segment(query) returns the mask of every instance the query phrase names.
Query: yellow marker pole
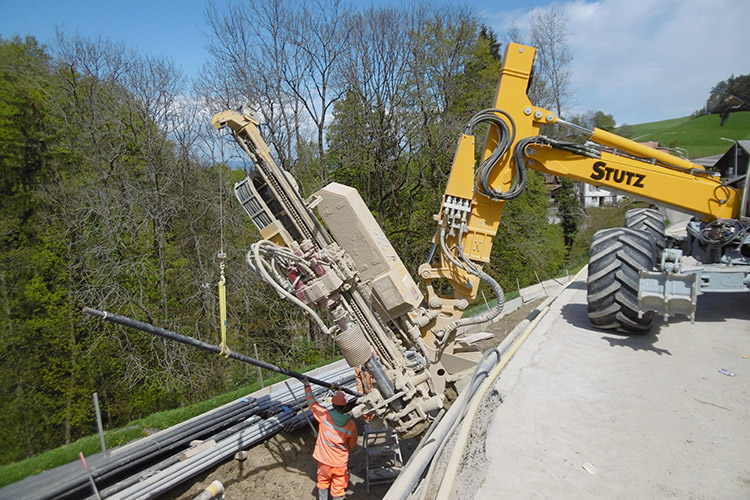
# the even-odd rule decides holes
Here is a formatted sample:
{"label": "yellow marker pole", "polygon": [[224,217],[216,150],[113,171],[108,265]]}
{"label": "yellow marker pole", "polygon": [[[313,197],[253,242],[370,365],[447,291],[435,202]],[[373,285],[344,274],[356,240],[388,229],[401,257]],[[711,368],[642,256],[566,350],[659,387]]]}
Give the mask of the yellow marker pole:
{"label": "yellow marker pole", "polygon": [[227,345],[226,332],[226,326],[227,322],[226,317],[227,313],[226,302],[226,281],[224,273],[224,263],[223,260],[220,264],[221,274],[219,284],[219,299],[221,330],[221,355],[228,357],[231,352]]}

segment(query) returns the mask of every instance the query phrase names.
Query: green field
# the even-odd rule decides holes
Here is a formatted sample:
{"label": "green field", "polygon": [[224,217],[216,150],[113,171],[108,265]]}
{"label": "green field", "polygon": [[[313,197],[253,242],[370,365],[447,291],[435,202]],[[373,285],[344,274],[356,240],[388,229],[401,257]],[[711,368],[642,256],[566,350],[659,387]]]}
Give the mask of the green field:
{"label": "green field", "polygon": [[731,114],[724,126],[720,126],[720,117],[716,115],[708,115],[693,119],[687,117],[627,126],[628,132],[628,137],[639,142],[652,141],[658,141],[662,147],[686,149],[688,158],[698,158],[725,153],[732,146],[731,142],[721,139],[722,137],[735,140],[750,140],[750,112],[737,112]]}

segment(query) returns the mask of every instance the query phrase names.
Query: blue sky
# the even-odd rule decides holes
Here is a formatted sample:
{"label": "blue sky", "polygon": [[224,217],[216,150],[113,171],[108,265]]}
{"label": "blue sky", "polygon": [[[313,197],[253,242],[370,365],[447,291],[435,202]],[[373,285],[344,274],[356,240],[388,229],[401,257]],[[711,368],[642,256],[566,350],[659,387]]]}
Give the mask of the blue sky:
{"label": "blue sky", "polygon": [[[750,17],[750,0],[577,0],[555,3],[569,18],[569,44],[574,57],[572,83],[576,96],[569,114],[598,109],[613,114],[618,123],[637,123],[686,116],[702,106],[714,84],[731,76],[750,73],[750,31],[747,24]],[[47,45],[53,42],[56,28],[86,36],[101,35],[146,53],[170,57],[189,75],[194,74],[206,58],[204,13],[208,0],[153,1],[15,0],[0,0],[0,34],[5,38],[29,33]],[[502,35],[512,21],[522,28],[527,25],[530,9],[550,5],[549,1],[511,1],[467,0],[464,4],[472,7],[482,20]],[[377,0],[376,4],[384,4],[395,0]],[[227,0],[216,0],[219,6]]]}

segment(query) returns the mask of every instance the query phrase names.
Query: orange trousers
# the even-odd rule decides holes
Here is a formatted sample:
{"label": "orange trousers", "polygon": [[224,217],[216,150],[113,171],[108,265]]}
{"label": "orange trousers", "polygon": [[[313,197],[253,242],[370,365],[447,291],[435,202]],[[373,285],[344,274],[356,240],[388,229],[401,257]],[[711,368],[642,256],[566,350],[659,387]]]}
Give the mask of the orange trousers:
{"label": "orange trousers", "polygon": [[349,478],[348,467],[331,467],[318,461],[317,478],[317,486],[319,490],[329,489],[330,497],[343,497],[349,482]]}

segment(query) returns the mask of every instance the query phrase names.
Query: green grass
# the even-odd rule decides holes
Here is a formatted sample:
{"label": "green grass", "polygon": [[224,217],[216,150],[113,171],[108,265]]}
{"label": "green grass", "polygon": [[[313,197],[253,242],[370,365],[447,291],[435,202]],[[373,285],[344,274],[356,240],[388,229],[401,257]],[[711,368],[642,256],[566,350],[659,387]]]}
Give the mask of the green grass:
{"label": "green grass", "polygon": [[721,137],[737,140],[750,140],[750,112],[737,112],[731,114],[724,126],[720,126],[720,117],[716,115],[708,115],[693,119],[688,117],[634,125],[629,125],[631,138],[639,142],[652,141],[658,141],[661,146],[672,148],[681,148],[687,150],[689,158],[698,158],[725,153],[732,146],[731,142],[721,139]]}
{"label": "green grass", "polygon": [[690,117],[684,117],[682,118],[678,118],[634,125],[628,125],[632,133],[630,138],[637,141],[644,141],[649,140],[649,134],[657,133],[667,129],[672,129],[690,121]]}
{"label": "green grass", "polygon": [[[247,395],[260,389],[260,383],[255,383],[218,396],[180,408],[159,412],[129,423],[124,427],[105,431],[105,442],[108,449],[125,444],[133,440],[146,436],[155,429],[162,430],[182,422]],[[0,466],[0,488],[25,478],[74,461],[79,460],[79,451],[88,456],[101,452],[99,436],[95,434],[83,438],[77,441],[12,464]],[[299,371],[309,371],[342,358],[338,357],[303,368]],[[289,378],[278,374],[264,381],[266,386]]]}

